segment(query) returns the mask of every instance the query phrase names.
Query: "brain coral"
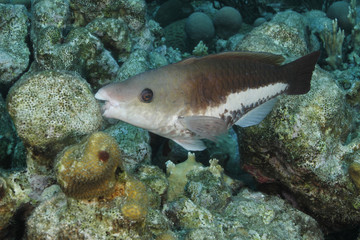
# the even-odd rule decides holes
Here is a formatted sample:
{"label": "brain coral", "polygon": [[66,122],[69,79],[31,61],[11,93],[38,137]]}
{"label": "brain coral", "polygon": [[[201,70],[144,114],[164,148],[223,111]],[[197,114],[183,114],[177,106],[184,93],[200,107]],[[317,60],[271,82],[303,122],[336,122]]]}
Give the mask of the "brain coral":
{"label": "brain coral", "polygon": [[210,40],[214,37],[215,31],[215,29],[212,20],[205,13],[199,12],[195,12],[188,17],[185,26],[185,30],[187,34],[188,37],[196,42],[196,44],[201,40],[206,41]]}
{"label": "brain coral", "polygon": [[41,152],[49,151],[62,143],[68,145],[70,140],[75,136],[81,136],[93,132],[99,128],[102,120],[100,109],[91,91],[89,84],[82,78],[78,75],[70,72],[58,71],[44,71],[24,76],[11,88],[7,98],[7,108],[14,122],[18,135],[22,138],[26,145],[35,148]]}
{"label": "brain coral", "polygon": [[81,199],[88,198],[94,198],[111,194],[116,184],[116,171],[118,167],[122,168],[120,152],[116,140],[110,136],[102,132],[96,132],[82,142],[64,149],[58,156],[55,168],[58,182],[65,193],[69,196]]}
{"label": "brain coral", "polygon": [[237,33],[241,26],[242,22],[242,17],[239,12],[239,11],[234,8],[230,7],[222,7],[216,14],[214,18],[214,23],[216,30],[217,34],[222,38],[226,39],[233,35]]}

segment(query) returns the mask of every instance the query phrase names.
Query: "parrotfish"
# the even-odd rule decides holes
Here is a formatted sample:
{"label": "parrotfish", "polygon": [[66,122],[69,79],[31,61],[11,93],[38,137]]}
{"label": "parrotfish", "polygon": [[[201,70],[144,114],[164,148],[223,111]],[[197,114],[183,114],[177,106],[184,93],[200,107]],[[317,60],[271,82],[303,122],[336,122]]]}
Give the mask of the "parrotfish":
{"label": "parrotfish", "polygon": [[310,89],[312,74],[319,56],[320,52],[316,51],[287,64],[282,64],[284,60],[283,56],[261,52],[228,52],[210,55],[199,58],[191,58],[153,70],[136,75],[123,82],[114,83],[104,86],[96,93],[95,98],[105,101],[102,111],[104,117],[118,119],[147,130],[164,137],[171,139],[186,149],[192,151],[200,151],[206,148],[201,139],[209,139],[214,141],[235,124],[244,127],[255,125],[261,122],[272,109],[276,101],[276,97],[281,94],[298,95],[307,93]]}

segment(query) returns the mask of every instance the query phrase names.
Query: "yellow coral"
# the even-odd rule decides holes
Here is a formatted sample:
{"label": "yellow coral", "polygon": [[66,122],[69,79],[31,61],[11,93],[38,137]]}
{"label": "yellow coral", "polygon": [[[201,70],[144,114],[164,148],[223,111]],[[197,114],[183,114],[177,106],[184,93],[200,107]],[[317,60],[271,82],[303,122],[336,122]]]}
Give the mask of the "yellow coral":
{"label": "yellow coral", "polygon": [[189,152],[188,155],[188,159],[185,161],[176,165],[170,161],[166,162],[167,171],[169,184],[168,193],[168,201],[171,201],[177,198],[182,196],[184,193],[184,189],[187,182],[187,179],[186,174],[197,167],[203,166],[201,165],[203,164],[196,162],[195,158],[195,154],[193,154]]}
{"label": "yellow coral", "polygon": [[126,183],[125,192],[126,197],[127,195],[128,200],[140,201],[145,203],[147,200],[146,186],[141,181],[134,179],[129,179]]}
{"label": "yellow coral", "polygon": [[172,232],[170,231],[166,231],[168,232],[165,232],[161,234],[156,237],[156,240],[177,240],[177,239],[176,235]]}
{"label": "yellow coral", "polygon": [[121,210],[124,216],[128,219],[135,221],[144,220],[147,214],[147,206],[143,204],[140,202],[132,201],[128,201],[130,202],[126,202],[122,207]]}
{"label": "yellow coral", "polygon": [[125,188],[125,194],[127,202],[123,205],[121,209],[124,216],[129,219],[131,220],[138,221],[143,219],[146,217],[148,205],[148,197],[146,189],[146,186],[141,181],[134,179],[129,179],[127,180]]}
{"label": "yellow coral", "polygon": [[349,166],[348,170],[350,177],[358,189],[360,189],[360,163],[355,162],[353,163]]}
{"label": "yellow coral", "polygon": [[57,163],[55,168],[58,182],[65,193],[70,196],[81,199],[87,199],[109,195],[113,192],[116,181],[116,170],[119,166],[122,170],[121,160],[120,158],[121,154],[116,140],[110,136],[102,132],[96,132],[82,142],[78,144],[69,147],[62,151],[57,158]]}

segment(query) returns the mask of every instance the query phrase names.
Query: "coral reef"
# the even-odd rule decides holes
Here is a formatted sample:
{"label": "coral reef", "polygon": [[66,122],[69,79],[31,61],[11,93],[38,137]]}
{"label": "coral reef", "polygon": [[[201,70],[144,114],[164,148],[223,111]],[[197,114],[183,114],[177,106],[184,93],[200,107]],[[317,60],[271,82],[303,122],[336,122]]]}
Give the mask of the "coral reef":
{"label": "coral reef", "polygon": [[327,11],[327,15],[329,18],[335,20],[336,18],[338,22],[340,27],[345,30],[350,32],[353,26],[353,25],[349,19],[348,17],[350,6],[350,5],[348,2],[344,1],[339,1],[332,3],[329,7]]}
{"label": "coral reef", "polygon": [[307,54],[309,50],[311,51],[316,50],[317,44],[312,41],[318,41],[311,37],[306,29],[307,25],[306,19],[301,15],[292,11],[286,11],[276,15],[271,21],[263,24],[253,30],[248,34],[244,38],[239,44],[235,46],[233,50],[244,51],[261,51],[270,52],[283,55],[284,56],[290,56],[288,55],[299,57]]}
{"label": "coral reef", "polygon": [[154,20],[158,22],[160,26],[165,27],[170,24],[178,20],[186,18],[193,12],[193,8],[191,4],[187,2],[178,0],[168,0],[161,5],[157,11],[154,17]]}
{"label": "coral reef", "polygon": [[3,235],[7,235],[6,229],[11,223],[11,221],[16,212],[23,204],[27,203],[31,200],[28,195],[29,193],[29,184],[24,173],[22,172],[18,172],[11,174],[4,172],[0,170],[0,216],[1,214],[0,223],[0,237],[4,240]]}
{"label": "coral reef", "polygon": [[141,0],[112,0],[108,1],[83,0],[71,0],[71,9],[74,13],[75,17],[75,25],[83,26],[97,18],[120,18],[124,19],[130,29],[137,31],[144,27],[145,23],[145,16],[146,8],[145,1]]}
{"label": "coral reef", "polygon": [[25,160],[26,156],[25,149],[21,141],[17,135],[16,130],[7,111],[5,102],[0,94],[0,168],[8,169],[12,167],[16,167],[20,168],[25,166]]}
{"label": "coral reef", "polygon": [[114,138],[118,143],[122,158],[122,163],[125,171],[131,173],[133,172],[141,166],[145,164],[149,164],[151,159],[151,149],[149,144],[150,140],[149,134],[146,130],[138,128],[126,123],[122,122],[121,121],[103,131],[108,134]]}
{"label": "coral reef", "polygon": [[349,165],[348,171],[351,178],[354,183],[359,190],[360,188],[360,164],[356,162],[353,162],[353,163]]}
{"label": "coral reef", "polygon": [[137,174],[138,178],[144,183],[151,189],[160,196],[164,196],[167,192],[169,184],[168,180],[164,172],[159,168],[155,166],[149,165],[144,165],[138,169]]}
{"label": "coral reef", "polygon": [[7,97],[7,108],[16,128],[19,137],[23,140],[28,152],[28,168],[31,171],[36,169],[42,172],[30,161],[35,159],[38,164],[48,167],[52,165],[52,159],[63,147],[75,142],[77,138],[97,130],[100,126],[102,119],[99,107],[91,91],[88,83],[82,78],[76,74],[68,72],[54,71],[43,71],[24,76],[12,86]]}
{"label": "coral reef", "polygon": [[139,49],[132,52],[126,62],[121,66],[116,77],[116,81],[124,81],[132,76],[143,72],[149,69],[148,58],[148,53],[144,50]]}
{"label": "coral reef", "polygon": [[334,69],[338,69],[342,64],[343,60],[343,56],[342,52],[343,42],[345,37],[344,30],[338,29],[337,23],[336,19],[332,21],[332,30],[325,29],[322,33],[321,31],[320,37],[326,50],[328,57],[326,58],[326,62]]}
{"label": "coral reef", "polygon": [[[223,0],[219,1],[141,0],[4,0],[0,5],[0,169],[0,192],[0,239],[183,239],[187,240],[208,239],[324,239],[320,230],[348,228],[360,224],[360,163],[359,93],[360,33],[355,0],[349,2],[337,1],[329,9],[327,18],[325,10],[335,0],[319,1],[293,1]],[[224,51],[261,51],[284,55],[286,62],[320,49],[326,49],[329,58],[320,57],[319,66],[335,70],[329,73],[316,66],[310,92],[303,96],[281,96],[272,113],[259,125],[244,129],[231,129],[228,136],[206,144],[207,151],[190,154],[173,142],[152,136],[146,131],[122,122],[102,118],[99,105],[92,93],[104,84],[121,81],[142,72],[180,61],[192,54],[198,56]],[[253,175],[258,183],[242,172],[241,166]],[[338,19],[340,30],[330,18]],[[313,7],[324,10],[309,10]],[[6,98],[6,108],[2,97]],[[268,195],[257,190],[273,194]]]}
{"label": "coral reef", "polygon": [[44,200],[34,211],[27,222],[27,239],[42,239],[47,238],[56,240],[65,239],[112,239],[116,238],[123,239],[151,239],[150,233],[146,231],[141,231],[142,227],[138,224],[134,224],[125,219],[120,210],[121,206],[124,202],[124,198],[120,197],[115,198],[111,201],[96,203],[98,202],[90,203],[76,200],[71,198],[67,198],[64,194],[60,192],[53,195]]}
{"label": "coral reef", "polygon": [[222,211],[229,201],[232,195],[232,190],[229,186],[229,181],[225,180],[229,178],[225,175],[224,176],[222,167],[218,163],[217,159],[210,160],[210,165],[209,169],[203,168],[198,168],[186,174],[187,183],[185,187],[185,195],[196,204],[205,208],[212,211]]}
{"label": "coral reef", "polygon": [[23,5],[9,5],[0,3],[0,24],[1,22],[0,31],[0,85],[1,93],[6,88],[10,87],[12,83],[20,77],[24,73],[28,66],[30,53],[29,49],[26,43],[26,38],[28,34],[28,30],[29,22],[26,9]]}
{"label": "coral reef", "polygon": [[164,30],[165,44],[169,47],[173,47],[174,49],[178,49],[183,52],[188,50],[187,36],[185,30],[185,25],[186,19],[182,19],[184,20],[179,20],[170,24],[164,28]]}
{"label": "coral reef", "polygon": [[132,42],[130,38],[130,33],[128,28],[125,22],[121,19],[106,18],[104,19],[98,18],[93,21],[89,23],[86,27],[90,32],[101,40],[104,45],[105,49],[110,49],[114,56],[117,61],[121,62],[125,62],[131,51],[132,46]]}
{"label": "coral reef", "polygon": [[64,30],[67,27],[69,14],[70,14],[69,9],[69,5],[70,5],[69,1],[56,0],[52,1],[46,0],[36,0],[32,1],[31,12],[32,12],[31,25],[31,38],[34,44],[38,42],[36,41],[42,37],[37,35],[50,26],[60,30]]}
{"label": "coral reef", "polygon": [[166,162],[169,185],[168,194],[167,198],[170,201],[182,196],[184,191],[184,188],[187,182],[186,174],[196,166],[201,166],[201,164],[195,161],[195,154],[188,153],[188,159],[185,161],[181,163],[176,165],[170,161]]}
{"label": "coral reef", "polygon": [[240,14],[235,8],[229,7],[223,7],[218,11],[214,17],[214,25],[218,36],[224,39],[228,39],[231,36],[237,33],[241,27],[242,22],[242,18]]}
{"label": "coral reef", "polygon": [[345,103],[343,93],[334,82],[332,76],[322,70],[316,70],[313,76],[312,90],[306,95],[299,97],[285,97],[280,99],[278,106],[260,126],[244,129],[242,136],[244,143],[242,150],[246,168],[250,166],[258,170],[257,177],[274,179],[282,183],[294,193],[300,206],[308,209],[320,220],[327,224],[344,224],[360,221],[360,216],[353,207],[353,203],[356,199],[356,195],[347,174],[344,170],[345,159],[351,161],[355,143],[343,145],[352,127],[352,118],[351,111]]}
{"label": "coral reef", "polygon": [[112,194],[115,188],[117,177],[117,170],[119,167],[120,171],[123,171],[121,155],[119,148],[115,139],[108,135],[102,132],[96,132],[91,135],[80,143],[64,149],[57,157],[57,161],[55,167],[57,181],[66,195],[80,199],[89,199],[99,197],[106,197]]}
{"label": "coral reef", "polygon": [[208,47],[202,42],[204,41],[200,41],[195,47],[193,51],[192,52],[193,55],[196,56],[203,56],[208,55]]}
{"label": "coral reef", "polygon": [[201,40],[205,41],[206,42],[212,39],[215,33],[215,29],[212,21],[209,16],[203,13],[199,12],[195,12],[188,17],[185,24],[185,30],[188,37],[196,44]]}
{"label": "coral reef", "polygon": [[[211,167],[205,167],[193,165],[187,168],[191,170],[187,172],[186,195],[192,199],[183,196],[172,201],[168,201],[163,208],[164,213],[175,225],[186,231],[178,231],[186,239],[232,239],[236,238],[243,239],[259,239],[264,238],[269,235],[277,239],[323,239],[323,236],[315,220],[303,213],[293,208],[283,200],[274,196],[270,196],[257,192],[251,192],[247,189],[243,189],[238,194],[236,188],[232,188],[232,184],[227,180],[227,176],[223,174],[223,169],[218,165],[216,160],[211,160]],[[281,230],[276,226],[282,226]],[[212,204],[219,204],[213,207]],[[190,159],[194,155],[189,155]]]}
{"label": "coral reef", "polygon": [[147,214],[148,208],[148,198],[146,190],[146,187],[142,182],[135,179],[128,179],[125,186],[125,194],[127,202],[121,207],[121,211],[125,218],[135,221],[139,221],[144,220]]}

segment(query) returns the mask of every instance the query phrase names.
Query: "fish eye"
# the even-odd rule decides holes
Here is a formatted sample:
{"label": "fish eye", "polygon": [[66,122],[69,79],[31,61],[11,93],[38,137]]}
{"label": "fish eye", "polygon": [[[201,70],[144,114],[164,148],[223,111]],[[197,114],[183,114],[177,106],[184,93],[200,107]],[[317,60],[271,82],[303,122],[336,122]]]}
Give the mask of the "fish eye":
{"label": "fish eye", "polygon": [[141,92],[140,97],[141,101],[145,103],[150,103],[152,101],[153,95],[153,91],[151,89],[147,88],[146,88]]}

